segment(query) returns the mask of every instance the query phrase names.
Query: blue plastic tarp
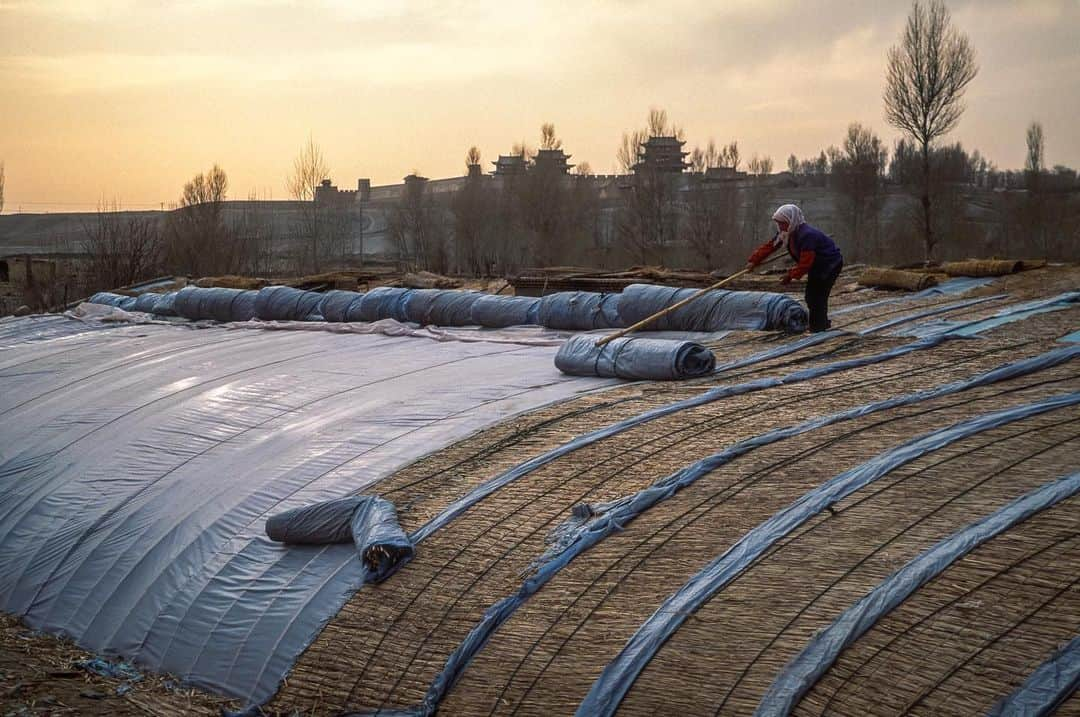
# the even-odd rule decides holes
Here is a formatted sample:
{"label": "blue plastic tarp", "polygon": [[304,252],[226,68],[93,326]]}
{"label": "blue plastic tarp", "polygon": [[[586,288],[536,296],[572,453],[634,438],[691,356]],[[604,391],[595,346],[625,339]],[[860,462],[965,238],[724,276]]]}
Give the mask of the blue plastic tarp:
{"label": "blue plastic tarp", "polygon": [[266,534],[272,540],[289,544],[308,545],[324,545],[353,542],[370,582],[382,582],[401,565],[412,558],[414,551],[412,543],[398,524],[396,511],[392,503],[376,496],[350,496],[296,508],[272,516],[266,520]]}
{"label": "blue plastic tarp", "polygon": [[832,478],[743,535],[732,547],[716,558],[668,598],[639,628],[616,657],[605,668],[575,713],[580,717],[611,717],[637,677],[668,638],[708,600],[779,541],[819,513],[898,468],[926,454],[983,431],[1051,411],[1080,404],[1080,393],[1070,393],[1019,406],[984,414],[912,439]]}
{"label": "blue plastic tarp", "polygon": [[324,293],[322,301],[318,307],[318,313],[322,315],[327,322],[347,322],[359,320],[359,305],[365,294],[359,292],[336,290],[332,290]]}
{"label": "blue plastic tarp", "polygon": [[319,307],[324,298],[324,294],[283,286],[274,285],[260,289],[255,300],[255,317],[261,320],[293,321],[322,320]]}
{"label": "blue plastic tarp", "polygon": [[361,299],[357,317],[349,319],[370,322],[388,318],[403,322],[409,320],[407,304],[415,290],[411,289],[391,287],[377,287],[366,293]]}
{"label": "blue plastic tarp", "polygon": [[715,367],[715,356],[708,348],[695,342],[645,338],[633,336],[616,338],[602,346],[597,347],[598,336],[579,334],[568,339],[560,348],[555,358],[555,365],[562,372],[571,375],[613,377],[632,380],[676,380],[698,377],[711,373]]}
{"label": "blue plastic tarp", "polygon": [[472,323],[481,327],[500,328],[522,325],[534,325],[539,323],[540,298],[528,297],[489,295],[485,294],[478,298],[472,306]]}
{"label": "blue plastic tarp", "polygon": [[[807,310],[792,297],[778,293],[746,291],[729,291],[717,289],[709,292],[684,306],[669,313],[648,325],[648,330],[713,331],[728,329],[759,330],[778,330],[796,333],[804,331],[807,325]],[[686,289],[644,284],[633,284],[625,288],[619,303],[619,316],[624,326],[629,326],[650,316],[663,309],[698,293],[698,289]]]}
{"label": "blue plastic tarp", "polygon": [[545,295],[540,301],[538,317],[539,323],[545,327],[562,330],[588,330],[610,328],[620,328],[627,325],[621,320],[619,307],[622,297],[618,294],[607,294],[583,291],[566,291]]}
{"label": "blue plastic tarp", "polygon": [[117,307],[129,311],[133,311],[137,298],[108,292],[98,292],[89,298],[86,302],[90,303]]}
{"label": "blue plastic tarp", "polygon": [[255,304],[259,291],[216,287],[212,288],[186,287],[178,291],[173,303],[176,313],[180,316],[193,320],[213,320],[221,322],[246,321],[253,319],[255,315]]}
{"label": "blue plastic tarp", "polygon": [[[0,587],[0,608],[36,629],[67,635],[88,651],[124,656],[142,669],[170,672],[184,681],[257,703],[270,697],[299,654],[366,579],[352,545],[284,546],[264,536],[266,518],[292,508],[357,494],[420,457],[521,412],[613,384],[613,380],[566,377],[552,367],[555,347],[471,342],[419,342],[412,337],[311,331],[237,331],[211,326],[197,332],[165,324],[91,324],[62,317],[41,321],[27,317],[0,324]],[[28,343],[58,321],[79,331]]]}
{"label": "blue plastic tarp", "polygon": [[[830,668],[842,651],[852,644],[917,590],[980,545],[1034,515],[1080,492],[1080,473],[1075,473],[1042,486],[945,538],[903,566],[848,609],[826,628],[818,632],[802,651],[779,673],[763,697],[755,713],[758,717],[779,717],[788,714],[802,698]],[[1060,687],[1047,691],[1059,694]],[[1076,679],[1080,674],[1078,669],[1071,679]]]}
{"label": "blue plastic tarp", "polygon": [[478,292],[431,289],[412,290],[405,308],[405,315],[408,320],[424,326],[430,325],[441,326],[467,326],[473,324],[472,307],[483,294]]}
{"label": "blue plastic tarp", "polygon": [[971,337],[1006,324],[1022,320],[1038,314],[1066,309],[1080,302],[1080,291],[1070,291],[1053,297],[1015,304],[1005,307],[988,318],[962,321],[936,320],[929,321],[892,332],[893,335],[921,337],[945,334],[961,337]]}
{"label": "blue plastic tarp", "polygon": [[1080,635],[1071,640],[1059,649],[1045,662],[1032,672],[1020,687],[1012,693],[995,704],[988,714],[988,717],[1046,717],[1056,713],[1058,708],[1080,687]]}

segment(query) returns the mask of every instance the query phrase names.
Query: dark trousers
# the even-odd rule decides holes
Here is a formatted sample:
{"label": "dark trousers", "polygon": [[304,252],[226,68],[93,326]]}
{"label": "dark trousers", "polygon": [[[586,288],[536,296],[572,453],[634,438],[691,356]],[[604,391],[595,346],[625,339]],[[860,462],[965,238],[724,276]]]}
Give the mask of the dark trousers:
{"label": "dark trousers", "polygon": [[828,299],[832,288],[842,268],[842,263],[833,270],[822,276],[816,276],[812,273],[808,277],[805,293],[805,298],[809,313],[809,328],[811,332],[821,332],[827,330],[832,323],[828,320]]}

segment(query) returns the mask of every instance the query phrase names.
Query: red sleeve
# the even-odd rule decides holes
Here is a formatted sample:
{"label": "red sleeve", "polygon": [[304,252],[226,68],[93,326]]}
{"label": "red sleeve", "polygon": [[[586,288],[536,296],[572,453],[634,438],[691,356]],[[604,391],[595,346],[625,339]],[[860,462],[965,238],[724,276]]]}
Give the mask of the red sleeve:
{"label": "red sleeve", "polygon": [[752,254],[748,260],[748,262],[755,265],[759,264],[767,258],[776,248],[776,246],[772,238],[758,247]]}
{"label": "red sleeve", "polygon": [[808,273],[814,263],[815,255],[813,250],[806,249],[801,251],[797,265],[790,270],[788,276],[793,280],[798,279]]}

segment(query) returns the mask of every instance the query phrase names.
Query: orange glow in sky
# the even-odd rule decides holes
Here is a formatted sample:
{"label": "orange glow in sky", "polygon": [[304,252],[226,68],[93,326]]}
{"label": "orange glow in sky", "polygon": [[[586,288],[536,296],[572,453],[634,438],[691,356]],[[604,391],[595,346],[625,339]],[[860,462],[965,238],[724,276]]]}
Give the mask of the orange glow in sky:
{"label": "orange glow in sky", "polygon": [[[791,152],[803,158],[840,142],[849,121],[869,125],[891,143],[897,134],[884,121],[881,102],[886,51],[898,38],[909,4],[824,0],[818,3],[736,0],[724,2],[388,2],[348,0],[0,0],[0,157],[7,171],[6,211],[88,210],[105,198],[135,209],[175,201],[185,180],[218,162],[230,176],[230,198],[285,197],[284,181],[296,153],[310,134],[322,148],[338,186],[354,187],[357,177],[370,177],[374,184],[394,183],[414,170],[432,178],[461,175],[468,146],[479,145],[486,163],[521,140],[536,146],[541,122],[554,122],[573,163],[588,162],[595,172],[612,172],[621,132],[641,127],[650,106],[664,108],[693,145],[738,140],[743,157],[769,154],[780,169]],[[1048,164],[1080,165],[1080,42],[1080,4],[1074,0],[949,2],[955,22],[973,40],[981,70],[968,92],[968,110],[953,137],[1005,168],[1022,167],[1026,124],[1039,119],[1045,128]]]}

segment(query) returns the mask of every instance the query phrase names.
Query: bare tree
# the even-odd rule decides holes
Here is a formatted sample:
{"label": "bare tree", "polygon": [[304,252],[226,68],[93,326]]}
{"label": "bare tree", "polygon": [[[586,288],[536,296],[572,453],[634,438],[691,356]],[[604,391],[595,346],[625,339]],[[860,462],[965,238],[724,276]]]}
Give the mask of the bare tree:
{"label": "bare tree", "polygon": [[745,220],[744,235],[751,243],[759,242],[762,229],[767,226],[763,219],[768,209],[768,204],[770,197],[767,176],[772,173],[773,162],[770,156],[759,157],[755,153],[748,162],[748,171],[751,176],[750,180],[748,210]]}
{"label": "bare tree", "polygon": [[640,148],[648,138],[648,133],[644,130],[636,130],[631,132],[624,132],[619,146],[616,153],[616,159],[621,172],[625,173],[629,173],[639,160]]}
{"label": "bare tree", "polygon": [[740,163],[740,156],[737,141],[732,141],[731,143],[720,150],[721,160],[720,166],[726,167],[730,167],[733,171],[737,171]]}
{"label": "bare tree", "polygon": [[[865,242],[862,236],[867,230],[867,224],[877,216],[881,203],[880,182],[885,170],[888,153],[881,139],[871,130],[858,123],[851,123],[841,148],[832,153],[831,172],[832,181],[846,205],[853,259],[857,258],[859,249]],[[876,235],[877,222],[873,221],[873,226]]]}
{"label": "bare tree", "polygon": [[684,208],[686,219],[683,229],[687,243],[703,261],[706,268],[714,268],[725,240],[734,234],[737,209],[737,192],[735,183],[730,181],[709,181],[706,175],[707,170],[723,166],[724,156],[711,139],[705,149],[696,148],[691,152],[690,161],[693,172],[689,181]]}
{"label": "bare tree", "polygon": [[474,145],[467,150],[465,161],[467,170],[469,167],[481,165],[481,153],[478,147]]}
{"label": "bare tree", "polygon": [[132,284],[152,277],[160,268],[162,243],[159,222],[154,218],[122,213],[118,202],[99,205],[96,217],[83,225],[83,251],[87,258],[87,272],[93,289],[111,289]]}
{"label": "bare tree", "polygon": [[541,141],[540,148],[546,150],[553,150],[562,148],[562,141],[556,137],[555,131],[555,127],[553,123],[545,123],[541,125]]}
{"label": "bare tree", "polygon": [[1040,122],[1032,122],[1028,128],[1026,134],[1026,140],[1027,150],[1025,166],[1025,170],[1032,176],[1037,176],[1043,172],[1045,168],[1045,144],[1043,128]]}
{"label": "bare tree", "polygon": [[915,0],[899,45],[889,49],[884,101],[887,120],[893,126],[909,135],[921,148],[923,163],[923,183],[922,198],[925,259],[930,262],[937,239],[933,232],[930,184],[930,147],[933,142],[956,127],[964,110],[963,98],[966,88],[978,72],[974,51],[967,37],[952,25],[950,14],[942,0]]}
{"label": "bare tree", "polygon": [[166,264],[171,271],[202,275],[213,273],[226,273],[234,270],[232,256],[235,248],[227,235],[224,219],[224,202],[227,196],[228,180],[226,173],[216,164],[206,174],[201,173],[185,184],[177,209],[169,214],[166,227],[168,242],[166,252]]}
{"label": "bare tree", "polygon": [[320,267],[320,257],[324,249],[326,226],[325,208],[320,208],[316,199],[317,188],[323,180],[329,177],[330,172],[320,147],[310,135],[307,143],[301,147],[300,153],[294,160],[292,171],[286,180],[287,189],[292,198],[302,203],[301,214],[300,231],[306,240],[309,256],[309,264],[313,272],[318,272]]}

